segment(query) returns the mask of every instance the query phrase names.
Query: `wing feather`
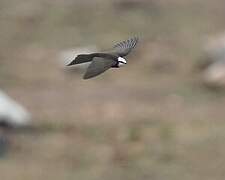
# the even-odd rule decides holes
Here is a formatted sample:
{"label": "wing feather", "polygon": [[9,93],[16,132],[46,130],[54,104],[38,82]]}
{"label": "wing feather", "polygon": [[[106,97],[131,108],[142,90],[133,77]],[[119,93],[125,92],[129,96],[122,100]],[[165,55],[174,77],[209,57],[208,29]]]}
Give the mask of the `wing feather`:
{"label": "wing feather", "polygon": [[114,49],[114,53],[115,53],[120,56],[122,57],[125,56],[130,53],[130,52],[136,45],[138,41],[138,38],[136,37],[132,38],[131,38],[127,40],[121,42],[117,44],[113,47]]}
{"label": "wing feather", "polygon": [[107,59],[99,57],[95,57],[90,65],[89,65],[87,70],[83,77],[84,79],[88,79],[96,76],[104,72],[110,68],[117,63],[115,62],[117,61],[115,61],[111,59]]}
{"label": "wing feather", "polygon": [[66,66],[76,65],[74,64],[79,64],[89,62],[93,59],[91,58],[93,58],[91,54],[81,54],[77,56],[76,57],[72,62],[71,62]]}

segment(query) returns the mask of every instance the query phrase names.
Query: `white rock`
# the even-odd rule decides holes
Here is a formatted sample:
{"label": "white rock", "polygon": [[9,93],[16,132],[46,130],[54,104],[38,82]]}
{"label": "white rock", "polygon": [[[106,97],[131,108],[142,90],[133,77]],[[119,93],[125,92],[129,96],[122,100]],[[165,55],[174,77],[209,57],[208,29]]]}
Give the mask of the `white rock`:
{"label": "white rock", "polygon": [[216,62],[218,63],[214,63],[207,68],[203,73],[203,77],[204,83],[205,83],[210,86],[221,87],[225,87],[225,63],[223,62]]}
{"label": "white rock", "polygon": [[10,126],[16,127],[20,127],[29,125],[31,120],[31,116],[26,109],[1,91],[0,92],[0,123],[2,123],[6,124]]}
{"label": "white rock", "polygon": [[204,48],[205,52],[205,61],[208,61],[203,72],[203,80],[206,85],[214,87],[225,87],[225,34],[223,34],[221,35],[215,36],[211,38],[209,38],[205,44]]}

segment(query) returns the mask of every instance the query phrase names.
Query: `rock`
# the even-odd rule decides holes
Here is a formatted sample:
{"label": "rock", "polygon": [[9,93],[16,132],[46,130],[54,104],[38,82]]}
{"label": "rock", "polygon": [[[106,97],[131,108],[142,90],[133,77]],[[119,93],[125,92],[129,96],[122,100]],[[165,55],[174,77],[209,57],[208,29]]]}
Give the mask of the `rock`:
{"label": "rock", "polygon": [[203,75],[203,80],[206,85],[210,87],[216,87],[225,88],[225,61],[218,61],[220,62],[215,62],[210,65],[209,67],[204,70]]}
{"label": "rock", "polygon": [[1,91],[0,92],[0,124],[1,126],[18,127],[25,127],[29,125],[30,125],[31,117],[31,116],[26,109]]}
{"label": "rock", "polygon": [[204,49],[205,54],[204,59],[203,57],[200,63],[201,67],[201,68],[203,71],[203,82],[208,86],[212,87],[216,87],[225,88],[225,34],[212,38],[209,38],[205,44]]}

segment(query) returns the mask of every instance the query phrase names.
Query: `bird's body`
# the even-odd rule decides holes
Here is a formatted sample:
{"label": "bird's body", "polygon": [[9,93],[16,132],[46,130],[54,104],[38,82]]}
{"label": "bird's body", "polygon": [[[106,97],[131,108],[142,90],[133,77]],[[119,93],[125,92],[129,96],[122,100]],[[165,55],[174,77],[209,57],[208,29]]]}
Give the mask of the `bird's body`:
{"label": "bird's body", "polygon": [[119,43],[115,45],[112,51],[108,52],[99,53],[83,54],[78,55],[72,62],[67,65],[69,66],[92,61],[87,70],[83,78],[88,79],[96,76],[102,73],[111,68],[118,68],[126,64],[127,63],[125,59],[123,57],[125,56],[134,48],[138,41],[138,38],[135,37],[125,41]]}

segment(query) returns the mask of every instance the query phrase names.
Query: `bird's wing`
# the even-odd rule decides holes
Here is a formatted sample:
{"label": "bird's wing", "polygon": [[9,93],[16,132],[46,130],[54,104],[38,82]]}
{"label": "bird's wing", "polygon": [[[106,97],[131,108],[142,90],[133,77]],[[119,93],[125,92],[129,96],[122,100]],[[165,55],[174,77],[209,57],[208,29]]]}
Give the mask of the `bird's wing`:
{"label": "bird's wing", "polygon": [[77,56],[75,56],[77,57],[66,66],[69,66],[77,64],[85,63],[91,61],[93,57],[92,54],[81,54]]}
{"label": "bird's wing", "polygon": [[138,41],[138,37],[133,37],[135,38],[131,38],[127,40],[121,42],[117,44],[113,47],[113,52],[118,55],[122,57],[127,55],[136,45]]}
{"label": "bird's wing", "polygon": [[94,58],[91,64],[89,65],[87,70],[83,77],[84,79],[88,79],[96,76],[104,72],[117,63],[117,62],[111,59],[107,59],[99,57],[94,57]]}

